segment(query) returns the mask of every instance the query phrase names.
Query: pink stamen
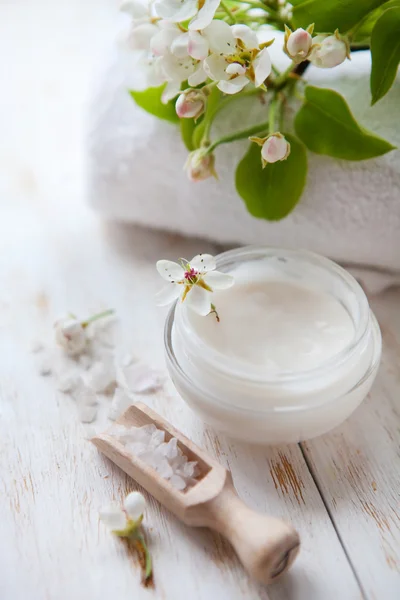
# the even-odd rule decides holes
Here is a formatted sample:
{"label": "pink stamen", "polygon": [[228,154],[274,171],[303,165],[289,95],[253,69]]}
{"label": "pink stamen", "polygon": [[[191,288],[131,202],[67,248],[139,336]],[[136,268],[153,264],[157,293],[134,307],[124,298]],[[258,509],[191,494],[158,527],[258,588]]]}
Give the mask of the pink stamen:
{"label": "pink stamen", "polygon": [[186,271],[184,275],[184,278],[188,280],[190,280],[194,278],[198,275],[198,271],[193,268],[191,268],[190,271]]}

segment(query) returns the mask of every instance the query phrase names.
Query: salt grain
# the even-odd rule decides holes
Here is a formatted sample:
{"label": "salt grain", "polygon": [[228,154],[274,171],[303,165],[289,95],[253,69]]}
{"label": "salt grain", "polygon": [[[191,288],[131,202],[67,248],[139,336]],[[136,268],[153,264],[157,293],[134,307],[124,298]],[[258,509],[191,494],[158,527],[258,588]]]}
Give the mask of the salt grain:
{"label": "salt grain", "polygon": [[118,418],[128,408],[133,404],[133,400],[126,391],[122,389],[117,387],[115,390],[111,405],[108,413],[108,417],[110,420],[114,420]]}
{"label": "salt grain", "polygon": [[94,389],[97,392],[108,393],[115,385],[115,371],[113,361],[109,360],[110,361],[96,361],[84,376],[84,380],[87,386]]}
{"label": "salt grain", "polygon": [[97,415],[97,406],[90,405],[86,405],[82,404],[83,405],[78,405],[78,414],[81,422],[84,423],[92,423],[95,419]]}
{"label": "salt grain", "polygon": [[117,381],[120,386],[134,393],[146,393],[153,392],[162,387],[163,380],[162,379],[161,374],[143,363],[137,362],[132,362],[127,365],[122,364],[117,367]]}
{"label": "salt grain", "polygon": [[177,489],[182,491],[196,483],[195,479],[198,469],[196,461],[188,461],[187,456],[183,454],[179,447],[177,438],[170,438],[168,442],[165,442],[165,431],[157,428],[154,424],[151,424],[140,427],[125,427],[119,424],[115,424],[110,430],[110,434],[125,446],[126,451],[133,456],[137,457],[151,467],[155,469],[160,476],[167,480]]}

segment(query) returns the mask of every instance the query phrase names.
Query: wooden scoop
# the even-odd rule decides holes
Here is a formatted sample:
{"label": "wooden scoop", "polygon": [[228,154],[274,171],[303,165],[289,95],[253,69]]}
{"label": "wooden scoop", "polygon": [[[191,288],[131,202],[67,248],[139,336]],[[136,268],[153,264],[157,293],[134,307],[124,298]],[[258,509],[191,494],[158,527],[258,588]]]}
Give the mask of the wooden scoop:
{"label": "wooden scoop", "polygon": [[147,464],[127,452],[123,444],[114,437],[106,433],[98,435],[91,440],[100,451],[135,480],[162,504],[187,525],[209,527],[224,535],[231,543],[245,568],[252,577],[265,584],[273,582],[289,568],[299,551],[300,541],[298,533],[289,525],[277,519],[255,512],[247,507],[238,496],[233,485],[231,473],[214,460],[155,412],[142,403],[130,407],[115,423],[128,427],[139,427],[150,424],[165,431],[166,442],[172,437],[177,438],[180,449],[191,461],[197,461],[199,474],[196,478],[199,482],[183,491],[179,491]]}

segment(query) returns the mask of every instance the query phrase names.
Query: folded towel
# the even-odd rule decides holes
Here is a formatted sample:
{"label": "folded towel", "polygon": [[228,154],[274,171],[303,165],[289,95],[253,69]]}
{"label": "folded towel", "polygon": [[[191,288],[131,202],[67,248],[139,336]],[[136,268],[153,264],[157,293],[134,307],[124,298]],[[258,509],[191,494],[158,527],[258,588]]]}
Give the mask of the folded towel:
{"label": "folded towel", "polygon": [[[217,149],[215,162],[220,181],[210,180],[194,184],[189,182],[182,170],[187,154],[176,126],[160,121],[138,108],[127,93],[127,88],[132,85],[133,68],[127,69],[127,57],[114,49],[91,104],[89,129],[87,141],[89,183],[88,192],[91,204],[108,218],[132,222],[212,239],[220,243],[253,244],[260,243],[291,248],[306,248],[330,257],[339,262],[357,265],[365,275],[370,267],[388,271],[384,278],[374,278],[374,288],[382,287],[394,280],[400,272],[400,152],[396,150],[376,159],[358,162],[350,162],[308,153],[309,169],[307,185],[300,203],[288,217],[279,222],[269,222],[251,217],[234,189],[234,172],[236,165],[245,152],[248,142],[240,141]],[[344,95],[358,120],[368,128],[400,148],[400,78],[387,95],[371,109],[369,86],[370,56],[368,52],[360,52],[334,70],[323,70],[310,67],[306,72],[309,83],[335,89]],[[224,131],[256,122],[264,108],[250,98],[230,105],[216,124],[214,134],[219,135]],[[277,60],[284,66],[286,58],[281,55]]]}

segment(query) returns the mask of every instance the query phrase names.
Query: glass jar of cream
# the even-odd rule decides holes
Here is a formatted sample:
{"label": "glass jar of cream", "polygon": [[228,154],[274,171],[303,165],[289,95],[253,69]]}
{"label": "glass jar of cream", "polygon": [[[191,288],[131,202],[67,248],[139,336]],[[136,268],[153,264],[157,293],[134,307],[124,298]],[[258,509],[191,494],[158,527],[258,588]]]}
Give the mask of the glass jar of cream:
{"label": "glass jar of cream", "polygon": [[217,270],[233,275],[235,282],[234,287],[213,292],[213,300],[220,318],[219,323],[214,314],[199,316],[179,300],[168,315],[165,330],[165,343],[168,369],[175,386],[182,397],[205,422],[228,435],[250,442],[262,444],[294,443],[323,434],[340,424],[353,412],[366,396],[376,375],[381,355],[381,337],[379,327],[361,287],[350,274],[330,260],[308,252],[283,250],[264,247],[244,247],[217,256]]}

